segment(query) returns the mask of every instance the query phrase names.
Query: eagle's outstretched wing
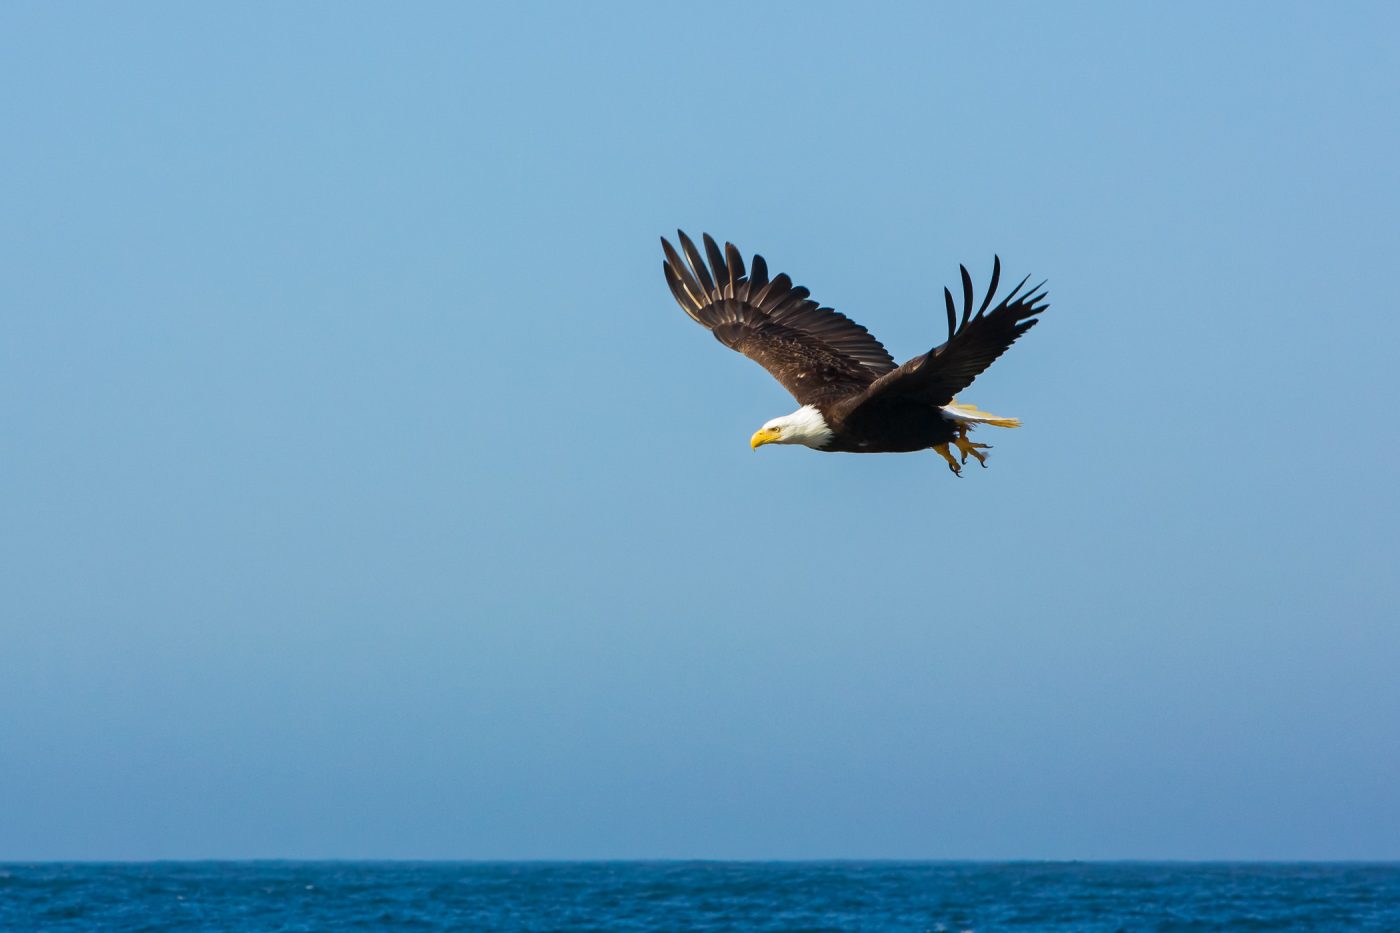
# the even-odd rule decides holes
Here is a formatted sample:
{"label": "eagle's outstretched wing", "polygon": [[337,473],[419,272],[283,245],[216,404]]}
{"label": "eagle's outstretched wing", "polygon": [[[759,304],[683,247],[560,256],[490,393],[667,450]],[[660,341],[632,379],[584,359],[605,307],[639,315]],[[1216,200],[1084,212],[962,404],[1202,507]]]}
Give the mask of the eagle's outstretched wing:
{"label": "eagle's outstretched wing", "polygon": [[963,287],[963,306],[960,322],[951,291],[944,289],[950,336],[945,343],[882,375],[843,407],[843,414],[849,415],[863,405],[906,399],[937,407],[947,405],[1018,338],[1039,320],[1035,316],[1048,307],[1041,284],[1023,292],[1028,276],[1011,293],[988,313],[1000,278],[1000,262],[997,256],[987,293],[976,313],[972,314],[973,286],[967,267],[960,267]]}
{"label": "eagle's outstretched wing", "polygon": [[763,256],[755,255],[748,275],[738,249],[726,242],[723,252],[707,233],[702,237],[709,265],[685,233],[677,231],[685,261],[665,238],[661,240],[665,256],[664,275],[678,303],[694,320],[711,330],[719,341],[761,364],[802,404],[820,404],[856,394],[881,375],[895,371],[895,363],[883,346],[863,327],[831,308],[818,307],[806,288],[794,286],[784,273],[770,280]]}

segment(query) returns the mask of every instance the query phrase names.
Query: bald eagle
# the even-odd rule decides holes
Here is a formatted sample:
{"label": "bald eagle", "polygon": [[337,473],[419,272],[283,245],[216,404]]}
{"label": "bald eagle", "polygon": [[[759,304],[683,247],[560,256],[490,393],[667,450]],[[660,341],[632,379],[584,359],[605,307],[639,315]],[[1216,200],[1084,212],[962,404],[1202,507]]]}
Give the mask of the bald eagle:
{"label": "bald eagle", "polygon": [[[944,288],[949,338],[941,345],[897,367],[887,350],[863,327],[831,308],[821,307],[784,273],[770,279],[764,257],[755,254],[748,273],[739,251],[728,242],[722,251],[711,236],[703,234],[704,257],[685,233],[677,231],[682,255],[663,237],[663,272],[680,307],[724,344],[759,363],[793,395],[801,407],[792,414],[770,420],[750,438],[753,450],[765,444],[800,444],[820,451],[861,453],[937,451],[957,476],[970,455],[985,467],[987,445],[970,442],[967,431],[978,424],[1017,428],[1018,419],[998,417],[954,398],[1031,326],[1046,307],[1043,283],[1023,292],[1028,277],[988,313],[1000,278],[1000,258],[995,256],[990,286],[975,315],[972,279],[966,267],[960,267],[963,296],[960,320],[952,293]],[[956,445],[961,458],[957,460],[948,448]]]}

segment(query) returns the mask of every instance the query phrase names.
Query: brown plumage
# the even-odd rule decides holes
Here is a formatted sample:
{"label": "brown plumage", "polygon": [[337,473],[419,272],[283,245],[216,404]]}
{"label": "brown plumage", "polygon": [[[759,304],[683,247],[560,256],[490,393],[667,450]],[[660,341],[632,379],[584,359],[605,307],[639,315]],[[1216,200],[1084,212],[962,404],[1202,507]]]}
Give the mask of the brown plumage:
{"label": "brown plumage", "polygon": [[990,287],[975,313],[972,279],[963,266],[961,315],[950,290],[944,289],[949,338],[942,344],[898,367],[883,346],[863,327],[832,308],[821,307],[783,273],[769,279],[766,261],[756,254],[747,273],[740,252],[728,242],[722,251],[709,234],[703,235],[704,256],[685,233],[678,231],[679,252],[663,237],[664,275],[677,301],[690,317],[710,330],[719,341],[761,364],[804,406],[815,408],[827,429],[816,443],[812,437],[755,439],[754,446],[771,441],[806,444],[820,450],[876,453],[937,449],[958,472],[946,448],[950,442],[981,460],[966,438],[967,426],[977,422],[1015,425],[1014,420],[966,415],[973,409],[944,408],[1023,333],[1038,322],[1035,316],[1048,307],[1040,285],[1025,291],[1026,278],[989,312],[1000,277],[1000,261],[995,258]]}

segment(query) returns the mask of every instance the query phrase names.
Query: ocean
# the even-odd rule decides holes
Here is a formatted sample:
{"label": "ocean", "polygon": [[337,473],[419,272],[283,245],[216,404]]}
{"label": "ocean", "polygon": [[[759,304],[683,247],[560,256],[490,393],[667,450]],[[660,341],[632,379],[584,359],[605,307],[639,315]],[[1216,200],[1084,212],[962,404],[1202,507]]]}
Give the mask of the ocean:
{"label": "ocean", "polygon": [[1379,931],[1400,933],[1400,864],[813,862],[254,862],[50,863],[0,865],[0,931],[334,931],[338,930],[493,931],[805,931],[881,931],[919,933],[1074,931]]}

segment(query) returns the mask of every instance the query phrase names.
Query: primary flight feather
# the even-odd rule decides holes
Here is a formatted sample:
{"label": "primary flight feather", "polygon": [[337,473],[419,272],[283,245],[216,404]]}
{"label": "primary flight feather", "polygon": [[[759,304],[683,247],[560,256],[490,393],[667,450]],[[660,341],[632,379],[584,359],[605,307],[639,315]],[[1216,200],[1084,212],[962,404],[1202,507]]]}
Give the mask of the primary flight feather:
{"label": "primary flight feather", "polygon": [[[662,237],[664,277],[681,308],[724,344],[758,362],[792,394],[802,407],[792,414],[770,420],[750,439],[753,448],[772,443],[799,444],[823,451],[869,453],[935,450],[957,475],[970,455],[985,466],[985,445],[969,441],[968,430],[978,424],[1018,427],[1018,420],[999,417],[955,401],[955,397],[1039,319],[1035,316],[1048,307],[1041,286],[1025,289],[1026,277],[1007,297],[991,308],[1000,275],[1000,258],[995,258],[989,287],[975,314],[972,278],[963,266],[961,314],[951,291],[943,289],[949,329],[946,342],[898,366],[883,346],[863,327],[832,308],[822,307],[784,273],[770,278],[764,257],[755,254],[747,272],[740,251],[727,242],[722,250],[708,234],[702,236],[704,254],[684,232],[678,231],[679,251]],[[960,462],[949,449],[950,443],[960,451]]]}

